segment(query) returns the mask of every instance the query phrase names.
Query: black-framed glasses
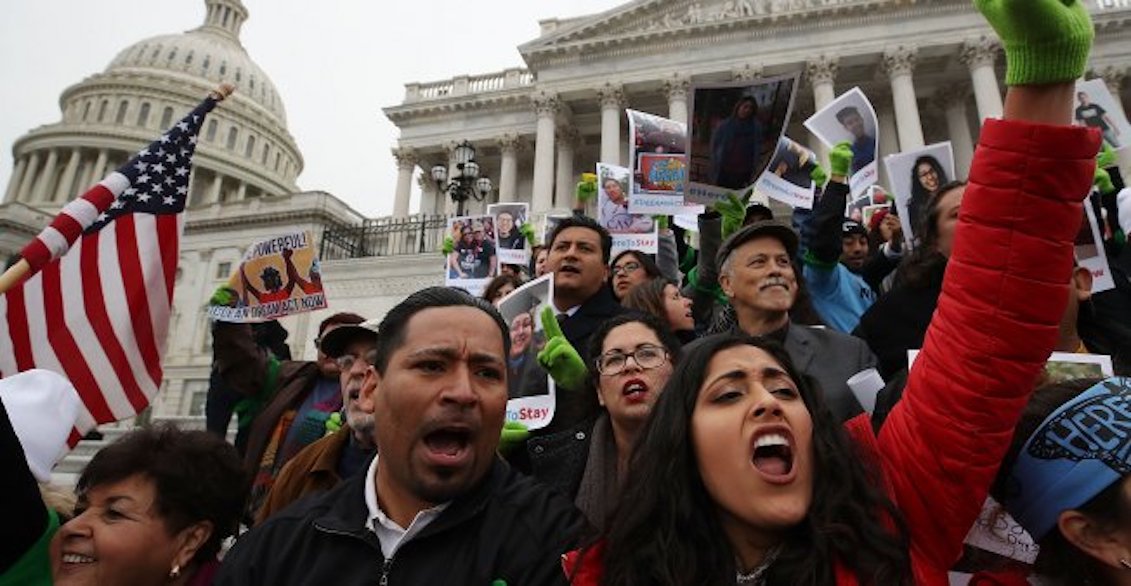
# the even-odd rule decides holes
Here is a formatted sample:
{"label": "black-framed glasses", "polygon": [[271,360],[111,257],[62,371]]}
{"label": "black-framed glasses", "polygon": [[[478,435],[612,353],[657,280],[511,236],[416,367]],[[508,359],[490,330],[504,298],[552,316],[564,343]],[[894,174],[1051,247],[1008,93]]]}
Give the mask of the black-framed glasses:
{"label": "black-framed glasses", "polygon": [[611,269],[612,276],[616,276],[621,273],[630,273],[640,269],[642,265],[637,262],[633,261],[624,264],[620,266],[616,266]]}
{"label": "black-framed glasses", "polygon": [[662,365],[667,361],[668,353],[663,347],[651,344],[642,344],[632,352],[611,351],[601,355],[595,362],[595,366],[600,374],[610,376],[621,373],[625,368],[630,357],[634,360],[639,367],[646,370],[656,368]]}

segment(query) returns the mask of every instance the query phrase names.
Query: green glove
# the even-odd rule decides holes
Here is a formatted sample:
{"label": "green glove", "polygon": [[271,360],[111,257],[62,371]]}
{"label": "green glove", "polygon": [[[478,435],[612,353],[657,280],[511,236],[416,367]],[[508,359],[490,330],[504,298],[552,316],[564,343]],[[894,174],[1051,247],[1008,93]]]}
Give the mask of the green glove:
{"label": "green glove", "polygon": [[519,233],[523,235],[530,246],[535,246],[535,235],[533,226],[530,222],[526,222],[521,225],[518,229]]}
{"label": "green glove", "polygon": [[341,412],[334,412],[325,420],[325,435],[331,435],[341,430],[343,423]]}
{"label": "green glove", "polygon": [[214,292],[209,301],[209,305],[216,306],[223,306],[234,307],[238,300],[238,294],[234,289],[227,285],[220,285]]}
{"label": "green glove", "polygon": [[545,347],[537,355],[538,362],[550,375],[559,386],[567,390],[579,390],[583,388],[588,374],[586,366],[580,355],[563,335],[559,324],[552,309],[548,306],[543,309],[541,316],[544,333],[547,339]]}
{"label": "green glove", "polygon": [[846,177],[850,176],[853,158],[853,154],[851,148],[851,143],[847,141],[843,141],[836,144],[829,154],[830,169],[831,175]]}
{"label": "green glove", "polygon": [[1102,168],[1097,165],[1095,172],[1093,184],[1101,195],[1105,195],[1115,191],[1115,187],[1108,171]]}
{"label": "green glove", "polygon": [[1081,0],[973,0],[976,6],[996,32],[1002,41],[1007,61],[1006,85],[1029,85],[1071,82],[1084,75],[1094,36],[1094,30],[1088,11]]}
{"label": "green glove", "polygon": [[1117,163],[1117,157],[1116,153],[1110,144],[1103,140],[1101,149],[1097,155],[1097,166],[1101,169],[1106,169],[1115,166]]}
{"label": "green glove", "polygon": [[597,192],[597,176],[593,173],[582,173],[580,180],[576,187],[575,194],[578,202],[585,203],[594,197]]}
{"label": "green glove", "polygon": [[526,441],[530,434],[526,425],[516,421],[506,421],[502,428],[497,450],[501,454],[506,455]]}
{"label": "green glove", "polygon": [[724,240],[742,227],[745,219],[746,209],[752,194],[752,190],[748,190],[741,199],[732,193],[728,193],[726,198],[715,203],[714,208],[722,217],[721,235]]}
{"label": "green glove", "polygon": [[655,215],[657,216],[652,216],[654,220],[659,231],[667,230],[670,225],[669,216],[663,215]]}
{"label": "green glove", "polygon": [[810,173],[811,180],[818,186],[822,186],[826,184],[828,180],[828,174],[819,163],[815,163],[813,168]]}
{"label": "green glove", "polygon": [[445,236],[441,249],[441,254],[446,257],[451,254],[454,250],[454,239],[450,236]]}

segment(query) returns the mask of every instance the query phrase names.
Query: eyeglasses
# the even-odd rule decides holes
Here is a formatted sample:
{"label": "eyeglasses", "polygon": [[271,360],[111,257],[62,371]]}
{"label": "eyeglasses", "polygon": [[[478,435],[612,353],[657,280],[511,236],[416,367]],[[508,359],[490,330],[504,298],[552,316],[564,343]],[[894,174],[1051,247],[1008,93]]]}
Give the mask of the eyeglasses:
{"label": "eyeglasses", "polygon": [[659,367],[667,361],[668,355],[666,350],[662,347],[650,344],[644,344],[637,347],[635,351],[626,353],[618,351],[610,351],[600,356],[595,362],[596,367],[600,374],[610,376],[620,374],[626,367],[628,358],[632,358],[641,369],[651,369]]}
{"label": "eyeglasses", "polygon": [[630,273],[635,271],[641,269],[641,264],[634,262],[629,262],[622,265],[613,267],[611,270],[612,275],[616,276],[621,273]]}
{"label": "eyeglasses", "polygon": [[[334,359],[334,361],[343,372],[352,369],[355,363],[360,357],[355,354],[349,353],[351,354],[344,354]],[[376,358],[376,349],[366,351],[364,358],[366,366],[375,364]]]}

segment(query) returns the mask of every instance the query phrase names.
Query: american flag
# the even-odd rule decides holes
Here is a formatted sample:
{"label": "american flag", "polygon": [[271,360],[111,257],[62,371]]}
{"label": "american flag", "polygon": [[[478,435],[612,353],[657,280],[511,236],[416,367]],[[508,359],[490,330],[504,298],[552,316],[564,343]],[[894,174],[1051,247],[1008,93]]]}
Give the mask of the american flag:
{"label": "american flag", "polygon": [[35,368],[57,371],[72,382],[84,402],[71,443],[93,426],[130,417],[145,409],[161,384],[163,359],[193,154],[202,122],[218,101],[211,96],[159,138],[80,197],[67,204],[49,225],[20,254],[31,266],[28,276],[0,297],[0,377]]}

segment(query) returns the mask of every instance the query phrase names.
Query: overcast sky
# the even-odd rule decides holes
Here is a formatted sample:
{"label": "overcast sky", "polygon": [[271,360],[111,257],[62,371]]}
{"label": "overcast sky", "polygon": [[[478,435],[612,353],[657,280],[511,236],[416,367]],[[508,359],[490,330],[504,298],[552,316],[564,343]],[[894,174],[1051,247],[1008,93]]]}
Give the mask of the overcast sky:
{"label": "overcast sky", "polygon": [[[243,0],[251,14],[240,37],[250,55],[274,81],[285,103],[289,128],[305,158],[305,169],[297,180],[300,189],[329,191],[369,217],[390,214],[397,171],[390,153],[398,130],[385,118],[380,108],[401,103],[405,82],[445,79],[464,73],[485,73],[523,64],[516,46],[537,37],[539,19],[597,13],[614,7],[626,0],[491,0],[476,2],[449,0],[374,1],[357,0]],[[31,128],[61,120],[58,99],[64,88],[104,69],[119,51],[147,37],[194,29],[204,21],[204,0],[160,0],[149,2],[118,0],[25,0],[8,3],[0,23],[0,76],[3,100],[0,110],[0,189],[6,187],[12,171],[12,143]],[[414,183],[413,210],[419,196]]]}

